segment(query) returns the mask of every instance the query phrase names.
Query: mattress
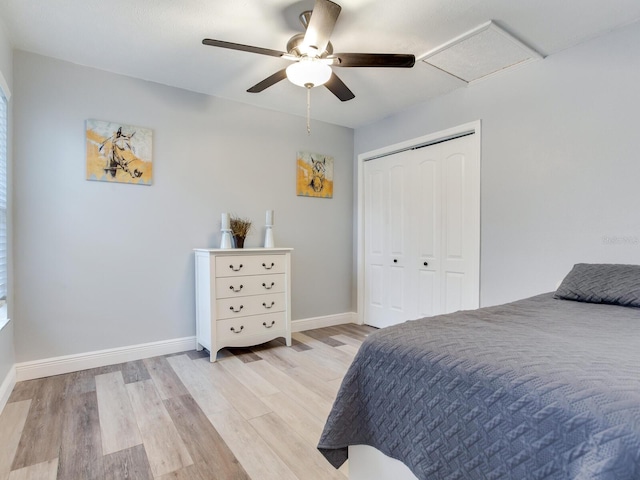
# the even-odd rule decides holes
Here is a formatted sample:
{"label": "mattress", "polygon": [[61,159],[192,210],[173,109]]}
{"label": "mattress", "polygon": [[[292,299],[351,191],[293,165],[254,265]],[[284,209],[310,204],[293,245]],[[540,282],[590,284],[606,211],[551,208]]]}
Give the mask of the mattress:
{"label": "mattress", "polygon": [[553,298],[553,294],[545,294],[503,305],[410,321],[374,332],[363,343],[345,377],[317,447],[337,469],[347,458],[348,445],[369,445],[406,464],[419,479],[516,479],[640,479],[640,308],[584,303]]}

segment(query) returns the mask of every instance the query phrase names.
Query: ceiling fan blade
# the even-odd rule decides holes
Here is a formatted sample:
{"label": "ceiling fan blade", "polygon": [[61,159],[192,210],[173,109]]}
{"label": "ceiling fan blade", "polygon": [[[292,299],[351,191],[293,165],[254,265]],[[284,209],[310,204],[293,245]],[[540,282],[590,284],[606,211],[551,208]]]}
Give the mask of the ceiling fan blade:
{"label": "ceiling fan blade", "polygon": [[247,92],[252,93],[258,93],[286,78],[286,69],[283,69],[268,77],[252,87],[247,90]]}
{"label": "ceiling fan blade", "polygon": [[287,54],[284,52],[258,47],[223,41],[219,40],[209,39],[203,39],[202,43],[205,45],[220,47],[230,49],[271,56],[281,57]]}
{"label": "ceiling fan blade", "polygon": [[332,92],[337,98],[344,102],[355,98],[355,95],[351,91],[338,76],[333,72],[330,79],[324,84],[326,88]]}
{"label": "ceiling fan blade", "polygon": [[329,0],[316,0],[306,31],[303,42],[303,47],[316,49],[319,55],[323,53],[327,47],[328,42],[341,10],[339,5]]}
{"label": "ceiling fan blade", "polygon": [[379,67],[402,68],[410,68],[414,66],[415,62],[415,56],[410,54],[378,54],[356,53],[341,53],[331,56],[336,57],[341,61],[334,63],[334,66],[345,67]]}

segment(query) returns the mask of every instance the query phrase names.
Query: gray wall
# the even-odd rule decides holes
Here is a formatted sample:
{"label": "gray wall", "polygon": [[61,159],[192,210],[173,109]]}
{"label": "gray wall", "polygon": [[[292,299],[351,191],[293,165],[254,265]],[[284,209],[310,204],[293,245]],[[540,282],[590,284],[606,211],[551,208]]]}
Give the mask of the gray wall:
{"label": "gray wall", "polygon": [[[17,51],[14,55],[15,259],[15,343],[18,362],[195,335],[193,248],[219,246],[220,212],[231,212],[253,219],[257,227],[245,246],[259,246],[266,209],[275,209],[275,245],[293,247],[293,320],[351,311],[353,130],[313,121],[311,136],[307,136],[305,118],[286,115]],[[84,121],[91,118],[147,127],[153,129],[154,185],[150,187],[85,181],[84,174]],[[314,199],[295,196],[295,160],[298,149],[332,155],[335,159],[334,199]]]}
{"label": "gray wall", "polygon": [[[8,375],[15,362],[13,336],[13,323],[9,322],[0,332],[0,385]],[[8,85],[9,89],[12,90],[12,48],[5,30],[5,27],[0,20],[0,71]],[[13,306],[11,300],[11,294],[13,289],[11,272],[12,264],[11,255],[12,247],[11,222],[12,218],[11,211],[11,190],[8,193],[8,213],[9,229],[8,248],[9,258],[8,281],[9,294],[8,298],[9,318],[13,317]],[[11,145],[11,130],[9,130],[8,141],[8,179],[11,179],[11,168],[12,164]],[[12,101],[9,102],[9,115],[11,115],[12,105]],[[11,189],[11,183],[9,180],[9,185]],[[11,122],[8,123],[10,128]]]}
{"label": "gray wall", "polygon": [[[606,36],[428,102],[354,132],[349,129],[315,122],[311,137],[306,136],[304,119],[272,112],[20,52],[14,54],[14,310],[16,362],[194,335],[192,248],[218,244],[219,212],[230,211],[252,218],[260,226],[267,208],[276,209],[276,244],[294,247],[293,318],[298,319],[352,311],[353,155],[478,119],[482,120],[482,187],[481,304],[487,306],[553,289],[574,263],[582,261],[640,263],[640,219],[635,212],[640,202],[636,115],[640,108],[640,59],[635,48],[640,42],[640,25],[636,23]],[[84,181],[84,122],[88,117],[150,127],[154,130],[154,184],[151,188]],[[294,196],[296,150],[323,152],[335,156],[336,180],[334,200],[308,199]],[[0,379],[13,362],[11,324],[0,333]],[[12,52],[0,48],[0,68],[11,81],[4,67]],[[261,230],[248,239],[248,246],[260,244]]]}
{"label": "gray wall", "polygon": [[640,22],[623,29],[554,55],[542,61],[507,72],[415,107],[398,115],[355,131],[355,150],[357,154],[478,119],[482,120],[481,269],[481,303],[483,307],[552,290],[576,262],[614,262],[640,264],[640,173],[638,124],[640,73]]}

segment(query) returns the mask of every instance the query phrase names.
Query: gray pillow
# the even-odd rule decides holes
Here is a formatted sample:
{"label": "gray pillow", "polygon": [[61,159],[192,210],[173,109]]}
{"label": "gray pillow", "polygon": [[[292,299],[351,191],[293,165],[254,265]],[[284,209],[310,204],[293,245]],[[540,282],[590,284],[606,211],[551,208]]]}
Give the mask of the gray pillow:
{"label": "gray pillow", "polygon": [[640,307],[640,265],[604,264],[576,264],[563,281],[555,293],[554,298],[594,303],[602,303],[636,307]]}

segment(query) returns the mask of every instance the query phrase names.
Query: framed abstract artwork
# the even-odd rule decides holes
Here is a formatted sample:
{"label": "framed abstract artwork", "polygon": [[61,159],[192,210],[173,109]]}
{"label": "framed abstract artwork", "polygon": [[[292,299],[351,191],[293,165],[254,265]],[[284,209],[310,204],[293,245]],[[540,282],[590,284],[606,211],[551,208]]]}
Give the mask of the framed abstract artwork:
{"label": "framed abstract artwork", "polygon": [[330,156],[314,153],[313,152],[297,152],[297,176],[296,180],[297,186],[297,195],[309,197],[333,198],[333,167],[334,159]]}
{"label": "framed abstract artwork", "polygon": [[152,185],[152,130],[147,128],[91,119],[86,121],[86,179],[88,180],[146,185]]}

